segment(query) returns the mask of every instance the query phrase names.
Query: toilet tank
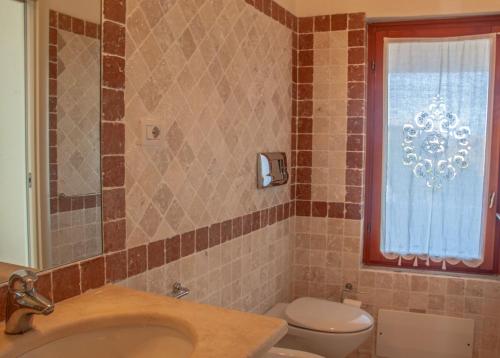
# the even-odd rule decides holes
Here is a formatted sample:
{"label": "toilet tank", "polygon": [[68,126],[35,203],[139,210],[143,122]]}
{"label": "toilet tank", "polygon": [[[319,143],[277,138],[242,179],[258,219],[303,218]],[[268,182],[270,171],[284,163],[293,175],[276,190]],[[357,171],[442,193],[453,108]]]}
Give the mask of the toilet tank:
{"label": "toilet tank", "polygon": [[444,316],[380,309],[378,315],[377,343],[376,352],[379,357],[398,358],[472,358],[473,354],[474,323],[473,319],[467,319]]}

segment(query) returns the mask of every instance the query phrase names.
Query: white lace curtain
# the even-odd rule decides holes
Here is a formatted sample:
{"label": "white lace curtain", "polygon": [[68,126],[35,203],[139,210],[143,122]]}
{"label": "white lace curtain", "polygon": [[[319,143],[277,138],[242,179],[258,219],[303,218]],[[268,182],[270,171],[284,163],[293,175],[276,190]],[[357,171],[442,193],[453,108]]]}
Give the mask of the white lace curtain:
{"label": "white lace curtain", "polygon": [[384,178],[382,203],[381,250],[387,258],[413,259],[417,266],[418,258],[442,262],[445,270],[446,262],[455,263],[461,260],[470,266],[478,266],[483,260],[483,213],[487,193],[485,191],[486,155],[489,143],[489,103],[490,75],[494,42],[490,36],[479,38],[462,38],[403,40],[385,40],[386,86],[384,169]]}

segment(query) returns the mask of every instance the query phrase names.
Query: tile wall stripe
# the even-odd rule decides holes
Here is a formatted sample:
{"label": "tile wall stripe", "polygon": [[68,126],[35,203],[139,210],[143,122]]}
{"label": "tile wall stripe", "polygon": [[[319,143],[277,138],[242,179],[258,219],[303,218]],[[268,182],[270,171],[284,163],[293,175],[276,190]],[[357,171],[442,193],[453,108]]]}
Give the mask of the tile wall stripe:
{"label": "tile wall stripe", "polygon": [[[102,53],[101,118],[101,154],[103,189],[102,199],[103,215],[103,255],[40,273],[36,286],[41,293],[57,302],[80,294],[90,289],[95,289],[107,283],[117,282],[150,269],[181,259],[183,252],[186,256],[200,252],[271,225],[281,222],[295,215],[295,203],[292,201],[198,229],[194,231],[133,248],[126,248],[125,188],[124,184],[125,168],[125,124],[123,120],[125,112],[124,96],[125,78],[125,42],[126,0],[103,0],[102,6],[103,18],[103,27],[94,26],[90,23],[83,23],[83,35],[102,37],[103,47]],[[278,4],[270,0],[246,0],[246,2],[293,31],[297,32],[297,18]],[[65,29],[82,33],[82,22],[74,21],[68,16],[59,17],[52,14],[50,21],[50,45],[57,45],[57,34],[54,30],[61,19]],[[5,284],[0,286],[0,321],[4,319],[6,288]],[[54,110],[50,113],[51,130],[56,130],[57,117]],[[53,74],[57,74],[57,62],[52,60],[51,70]],[[56,173],[51,166],[51,180],[57,179]],[[181,251],[184,243],[184,252]]]}

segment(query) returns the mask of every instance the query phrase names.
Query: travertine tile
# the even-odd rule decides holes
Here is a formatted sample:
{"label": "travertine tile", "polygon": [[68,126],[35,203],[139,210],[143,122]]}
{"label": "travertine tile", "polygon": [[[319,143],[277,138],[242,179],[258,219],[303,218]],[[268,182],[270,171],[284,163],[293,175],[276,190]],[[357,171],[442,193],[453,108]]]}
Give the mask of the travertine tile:
{"label": "travertine tile", "polygon": [[[158,166],[157,159],[150,151],[133,146],[140,132],[127,132],[127,158],[132,157],[132,163],[127,159],[127,169],[133,176],[133,187],[140,186],[147,195],[146,202],[152,201],[163,217],[161,226],[170,226],[173,232],[194,228],[260,208],[274,205],[287,199],[288,189],[284,187],[269,190],[265,194],[256,189],[252,175],[256,152],[260,150],[289,150],[291,62],[291,34],[289,30],[249,6],[236,6],[231,3],[225,4],[215,12],[209,4],[190,12],[191,22],[185,19],[185,10],[178,2],[167,9],[152,30],[145,23],[142,27],[140,19],[145,11],[142,6],[128,8],[129,16],[132,20],[130,41],[143,44],[134,52],[129,52],[131,79],[134,75],[134,57],[143,58],[147,66],[157,64],[139,77],[156,76],[158,70],[168,74],[173,86],[157,99],[151,92],[155,87],[154,83],[140,83],[140,91],[128,95],[127,108],[138,100],[144,104],[146,111],[138,114],[150,117],[157,116],[156,103],[162,108],[161,118],[166,126],[167,139],[164,145],[167,158],[161,171],[173,197],[172,201],[153,200],[155,193],[148,188],[158,189],[147,170],[134,168],[133,159],[138,158],[152,167]],[[180,34],[178,39],[167,48],[155,31],[160,25],[163,33]],[[155,63],[147,59],[150,53],[156,53],[159,48],[163,62]],[[127,115],[126,120],[133,127],[139,127],[141,118]],[[231,27],[237,23],[247,31],[243,35]],[[270,68],[257,65],[268,60],[273,64]],[[248,131],[250,136],[236,136],[240,131]],[[262,96],[268,96],[273,101],[263,102]],[[138,36],[146,30],[146,36]]]}
{"label": "travertine tile", "polygon": [[100,65],[100,40],[58,29],[58,40],[59,46],[57,54],[58,62],[57,91],[57,143],[58,193],[63,193],[68,196],[100,193],[100,182],[99,125],[100,89],[99,79]]}

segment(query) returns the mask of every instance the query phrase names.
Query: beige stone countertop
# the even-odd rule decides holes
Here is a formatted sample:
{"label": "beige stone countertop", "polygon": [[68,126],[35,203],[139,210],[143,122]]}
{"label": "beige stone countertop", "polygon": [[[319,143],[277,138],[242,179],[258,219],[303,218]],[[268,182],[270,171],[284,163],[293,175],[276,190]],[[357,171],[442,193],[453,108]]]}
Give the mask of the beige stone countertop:
{"label": "beige stone countertop", "polygon": [[[113,285],[109,285],[104,287],[67,300],[57,304],[54,313],[48,316],[35,316],[34,329],[22,335],[10,336],[0,333],[0,357],[16,357],[42,345],[69,335],[74,331],[85,332],[85,326],[92,327],[98,320],[111,321],[116,317],[120,321],[125,321],[129,318],[132,323],[136,317],[148,317],[155,324],[163,324],[177,329],[190,337],[194,343],[194,350],[191,357],[218,358],[258,357],[277,343],[287,332],[286,322],[279,319],[190,302],[133,290]],[[0,330],[4,332],[4,323],[0,323]]]}

